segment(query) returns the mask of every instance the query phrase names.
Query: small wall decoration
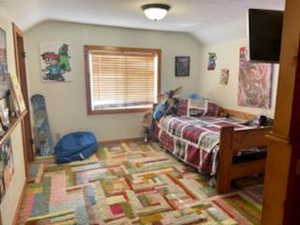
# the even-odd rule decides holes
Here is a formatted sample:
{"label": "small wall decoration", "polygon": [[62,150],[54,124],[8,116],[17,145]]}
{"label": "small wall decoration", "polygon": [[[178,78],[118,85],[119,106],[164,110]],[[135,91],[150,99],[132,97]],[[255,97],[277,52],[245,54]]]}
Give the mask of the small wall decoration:
{"label": "small wall decoration", "polygon": [[221,70],[220,83],[222,85],[228,85],[229,77],[229,69],[223,69]]}
{"label": "small wall decoration", "polygon": [[273,64],[259,63],[252,63],[247,60],[248,51],[246,47],[242,47],[240,50],[240,57],[239,80],[238,105],[259,108],[263,108],[267,109],[271,107],[272,91],[272,80],[274,68]]}
{"label": "small wall decoration", "polygon": [[7,51],[6,36],[6,32],[1,27],[0,29],[0,99],[6,97],[8,91],[10,86],[10,82],[9,77],[7,73]]}
{"label": "small wall decoration", "polygon": [[211,71],[215,70],[216,66],[216,62],[217,58],[216,53],[211,52],[207,54],[209,55],[208,62],[208,70]]}
{"label": "small wall decoration", "polygon": [[176,56],[175,59],[175,76],[181,77],[188,76],[189,76],[190,72],[190,56]]}
{"label": "small wall decoration", "polygon": [[71,73],[72,67],[70,49],[70,45],[66,43],[55,43],[45,42],[47,43],[42,43],[40,46],[41,68],[41,72],[42,80],[45,81],[65,82],[69,82],[72,80]]}
{"label": "small wall decoration", "polygon": [[6,140],[0,148],[0,199],[1,201],[3,197],[11,182],[14,172],[14,165],[13,154],[11,144],[11,140],[9,139],[7,140]]}

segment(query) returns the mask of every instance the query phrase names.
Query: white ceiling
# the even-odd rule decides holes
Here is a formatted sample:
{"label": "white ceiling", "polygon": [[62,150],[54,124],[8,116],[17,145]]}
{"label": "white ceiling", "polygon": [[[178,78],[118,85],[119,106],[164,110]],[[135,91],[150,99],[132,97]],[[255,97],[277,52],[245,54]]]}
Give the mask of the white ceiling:
{"label": "white ceiling", "polygon": [[[93,24],[119,26],[124,27],[148,29],[189,32],[196,36],[201,42],[212,42],[236,38],[242,38],[246,37],[246,17],[248,8],[283,9],[285,0],[0,0],[0,5],[15,22],[24,30],[28,29],[41,22],[47,20],[58,20]],[[172,7],[168,15],[164,20],[157,22],[151,21],[145,18],[140,7],[146,3],[167,3]]]}

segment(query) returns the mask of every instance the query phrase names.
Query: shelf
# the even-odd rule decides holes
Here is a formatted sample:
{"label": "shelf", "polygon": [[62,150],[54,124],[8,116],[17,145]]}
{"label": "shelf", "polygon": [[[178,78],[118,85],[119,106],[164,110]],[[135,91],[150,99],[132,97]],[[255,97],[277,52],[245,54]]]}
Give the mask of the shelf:
{"label": "shelf", "polygon": [[5,134],[1,137],[0,138],[0,146],[4,143],[7,138],[9,137],[16,127],[22,120],[26,115],[29,112],[25,111],[21,114],[21,115],[16,118],[11,119],[9,128],[5,131]]}

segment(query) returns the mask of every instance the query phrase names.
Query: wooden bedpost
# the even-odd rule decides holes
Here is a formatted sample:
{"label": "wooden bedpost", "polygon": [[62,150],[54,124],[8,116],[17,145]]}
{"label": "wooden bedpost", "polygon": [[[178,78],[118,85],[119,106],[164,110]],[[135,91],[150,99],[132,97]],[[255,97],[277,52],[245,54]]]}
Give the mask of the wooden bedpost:
{"label": "wooden bedpost", "polygon": [[232,144],[234,128],[232,127],[223,127],[221,130],[219,159],[217,177],[217,189],[218,193],[227,193],[230,191],[231,185],[231,169],[232,165],[233,149],[233,142]]}

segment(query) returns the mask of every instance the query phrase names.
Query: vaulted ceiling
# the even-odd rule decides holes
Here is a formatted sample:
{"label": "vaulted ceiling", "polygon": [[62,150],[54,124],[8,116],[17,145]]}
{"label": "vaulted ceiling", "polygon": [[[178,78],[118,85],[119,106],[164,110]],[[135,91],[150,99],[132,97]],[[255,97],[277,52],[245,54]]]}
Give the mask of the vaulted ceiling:
{"label": "vaulted ceiling", "polygon": [[[246,38],[247,11],[249,8],[279,9],[283,10],[285,0],[0,0],[0,6],[23,30],[27,30],[37,24],[47,20],[57,20],[93,24],[146,29],[187,32],[191,33],[203,42],[212,42],[238,38]],[[168,15],[164,20],[157,22],[150,21],[144,17],[141,6],[147,3],[164,3],[168,4],[172,7]]]}

